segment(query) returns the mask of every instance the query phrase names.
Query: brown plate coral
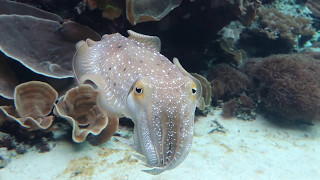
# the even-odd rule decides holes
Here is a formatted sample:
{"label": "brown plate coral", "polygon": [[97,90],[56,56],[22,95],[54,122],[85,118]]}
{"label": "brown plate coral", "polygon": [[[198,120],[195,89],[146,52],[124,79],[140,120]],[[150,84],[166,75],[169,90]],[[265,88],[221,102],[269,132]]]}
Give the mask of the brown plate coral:
{"label": "brown plate coral", "polygon": [[88,38],[99,40],[100,36],[88,27],[69,21],[62,23],[62,18],[53,14],[24,4],[5,1],[1,1],[2,5],[0,7],[0,36],[2,37],[0,40],[0,50],[9,57],[20,62],[26,67],[37,73],[54,78],[62,78],[73,77],[72,68],[72,58],[75,51],[75,42]]}
{"label": "brown plate coral", "polygon": [[46,83],[37,81],[32,81],[20,84],[15,88],[14,97],[14,107],[10,106],[0,106],[1,113],[1,117],[6,119],[13,120],[19,123],[23,127],[27,128],[27,130],[48,129],[46,128],[50,127],[54,119],[55,116],[49,115],[53,108],[55,102],[58,96],[58,94],[51,86]]}
{"label": "brown plate coral", "polygon": [[72,133],[72,137],[75,142],[82,142],[85,140],[89,133],[96,135],[100,134],[102,132],[103,136],[97,136],[98,140],[91,140],[94,141],[92,144],[98,145],[110,139],[110,138],[114,133],[117,129],[118,125],[118,118],[109,118],[104,115],[97,105],[97,98],[99,91],[93,89],[93,87],[89,85],[82,85],[71,89],[66,93],[66,95],[61,97],[54,110],[54,114],[65,119],[72,125],[73,129]]}

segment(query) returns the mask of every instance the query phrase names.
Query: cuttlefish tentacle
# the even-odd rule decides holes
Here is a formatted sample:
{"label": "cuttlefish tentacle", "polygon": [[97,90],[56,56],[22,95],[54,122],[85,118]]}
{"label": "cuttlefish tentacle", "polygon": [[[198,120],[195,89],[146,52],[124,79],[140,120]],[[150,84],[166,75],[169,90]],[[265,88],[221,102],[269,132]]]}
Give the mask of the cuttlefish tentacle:
{"label": "cuttlefish tentacle", "polygon": [[120,117],[124,116],[132,119],[135,125],[134,130],[134,149],[139,153],[145,157],[147,166],[154,168],[146,171],[152,174],[158,174],[166,170],[172,169],[179,165],[189,154],[191,147],[193,134],[194,114],[196,106],[202,108],[207,104],[203,102],[201,82],[184,70],[178,60],[174,58],[174,64],[165,57],[159,53],[161,44],[159,37],[143,35],[129,30],[130,37],[126,38],[117,33],[103,36],[101,41],[95,42],[88,40],[77,43],[77,51],[74,57],[73,65],[75,76],[80,84],[89,82],[95,85],[100,92],[97,101],[99,108],[106,113],[108,117]]}

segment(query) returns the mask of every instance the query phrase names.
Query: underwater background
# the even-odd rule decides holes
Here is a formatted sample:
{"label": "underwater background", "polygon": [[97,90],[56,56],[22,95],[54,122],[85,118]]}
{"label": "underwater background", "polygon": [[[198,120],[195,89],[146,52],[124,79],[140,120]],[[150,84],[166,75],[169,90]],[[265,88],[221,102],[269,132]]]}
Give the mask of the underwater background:
{"label": "underwater background", "polygon": [[[13,179],[175,179],[179,178],[188,179],[320,179],[320,92],[320,0],[71,0],[67,1],[59,0],[0,0],[0,176],[0,180]],[[119,120],[106,117],[97,104],[98,90],[92,85],[79,86],[75,76],[72,61],[81,40],[100,41],[103,35],[118,33],[130,39],[128,29],[149,37],[158,37],[161,42],[161,54],[170,60],[178,58],[184,69],[201,82],[203,101],[209,107],[196,109],[194,120],[192,149],[184,161],[178,166],[155,175],[145,170],[150,169],[144,159],[125,141],[134,139],[134,124],[132,120],[124,117]]]}

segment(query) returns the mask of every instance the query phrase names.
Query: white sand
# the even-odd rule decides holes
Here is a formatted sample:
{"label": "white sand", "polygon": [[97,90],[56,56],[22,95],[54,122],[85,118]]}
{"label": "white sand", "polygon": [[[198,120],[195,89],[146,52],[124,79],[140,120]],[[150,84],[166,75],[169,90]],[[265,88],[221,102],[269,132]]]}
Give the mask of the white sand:
{"label": "white sand", "polygon": [[[55,142],[56,146],[51,151],[46,153],[30,152],[14,157],[10,163],[4,168],[0,170],[0,180],[25,179],[31,180],[36,179],[46,180],[53,179],[83,179],[87,180],[94,179],[164,179],[195,180],[199,179],[203,180],[210,179],[320,179],[320,123],[301,129],[298,128],[280,127],[269,122],[261,117],[254,121],[244,121],[235,119],[225,120],[219,114],[220,111],[215,111],[215,115],[199,119],[196,124],[194,141],[191,153],[181,165],[174,169],[156,176],[148,174],[140,170],[147,169],[141,161],[133,156],[134,152],[127,146],[113,139],[99,147],[92,146],[87,143],[78,144],[74,144],[70,142],[59,141]],[[216,132],[209,134],[207,133],[214,127],[210,127],[213,119],[217,119],[227,130],[227,133]]]}

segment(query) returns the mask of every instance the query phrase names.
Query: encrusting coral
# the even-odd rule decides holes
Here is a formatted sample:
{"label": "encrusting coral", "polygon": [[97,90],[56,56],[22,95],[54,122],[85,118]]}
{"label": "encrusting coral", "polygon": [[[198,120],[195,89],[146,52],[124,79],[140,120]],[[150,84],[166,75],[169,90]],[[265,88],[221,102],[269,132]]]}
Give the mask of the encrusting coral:
{"label": "encrusting coral", "polygon": [[46,83],[38,81],[32,81],[24,83],[19,85],[15,88],[14,97],[14,106],[0,106],[0,116],[2,120],[4,119],[13,120],[19,123],[23,127],[30,131],[41,129],[46,129],[51,126],[55,116],[49,115],[53,108],[55,102],[58,96],[58,94],[51,86]]}
{"label": "encrusting coral", "polygon": [[259,110],[275,117],[293,121],[310,121],[319,116],[320,114],[320,83],[319,79],[320,75],[320,64],[319,55],[317,56],[313,54],[284,54],[282,55],[275,55],[267,57],[263,59],[254,59],[243,66],[242,71],[249,76],[253,83],[253,93],[251,96],[259,98],[254,100],[258,103]]}
{"label": "encrusting coral", "polygon": [[[61,97],[54,110],[54,114],[65,119],[72,125],[73,129],[72,133],[72,137],[75,142],[82,142],[85,140],[89,133],[96,135],[101,134],[91,139],[94,145],[100,144],[110,139],[117,129],[118,125],[118,120],[116,119],[106,117],[97,105],[97,98],[99,91],[93,89],[92,85],[85,85],[87,84],[70,89],[66,94],[66,95]],[[99,140],[95,140],[96,137]]]}

